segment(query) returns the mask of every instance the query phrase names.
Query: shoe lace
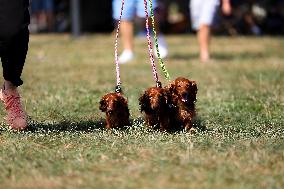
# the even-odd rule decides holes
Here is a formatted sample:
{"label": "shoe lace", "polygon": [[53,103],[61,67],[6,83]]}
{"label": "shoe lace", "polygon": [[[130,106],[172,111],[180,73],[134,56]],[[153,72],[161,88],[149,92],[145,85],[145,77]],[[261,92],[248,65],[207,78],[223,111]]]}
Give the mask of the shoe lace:
{"label": "shoe lace", "polygon": [[11,95],[7,97],[5,105],[6,105],[6,109],[8,110],[12,110],[14,114],[15,113],[17,115],[21,114],[23,112],[22,107],[20,100],[20,96],[18,95]]}

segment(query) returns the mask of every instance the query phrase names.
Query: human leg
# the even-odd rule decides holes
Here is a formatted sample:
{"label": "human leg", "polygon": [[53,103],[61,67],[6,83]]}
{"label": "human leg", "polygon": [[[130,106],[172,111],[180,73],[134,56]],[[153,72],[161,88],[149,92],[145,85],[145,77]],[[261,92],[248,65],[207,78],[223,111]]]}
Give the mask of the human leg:
{"label": "human leg", "polygon": [[[38,32],[41,32],[46,31],[48,23],[47,25],[47,16],[45,10],[44,11],[45,1],[43,0],[37,0],[35,1],[31,1],[32,3],[32,10],[33,8],[34,7],[34,13],[32,14],[35,14],[36,21],[37,27]],[[34,3],[34,6],[33,5]]]}
{"label": "human leg", "polygon": [[211,1],[207,3],[202,2],[204,1],[196,0],[192,0],[190,5],[191,11],[191,16],[193,27],[193,28],[197,30],[197,36],[199,45],[200,53],[200,60],[203,62],[207,62],[210,58],[210,53],[209,49],[211,36],[211,26],[213,23],[214,19],[219,3],[219,1]]}
{"label": "human leg", "polygon": [[[161,32],[160,33],[159,20],[158,18],[160,17],[155,16],[155,23],[154,23],[157,36],[158,48],[157,50],[156,48],[156,44],[154,47],[155,50],[153,51],[156,53],[154,53],[157,58],[159,58],[158,55],[158,51],[159,49],[160,58],[162,58],[162,59],[167,57],[168,53],[168,48],[165,38]],[[155,15],[159,14],[158,9],[155,9]],[[155,44],[154,42],[153,44]]]}
{"label": "human leg", "polygon": [[26,57],[27,51],[28,51],[29,35],[29,31],[27,27],[26,28],[21,30],[20,32],[7,42],[4,48],[1,59],[2,60],[3,72],[4,79],[11,82],[13,85],[17,87],[23,84],[23,82],[20,77],[21,76]]}
{"label": "human leg", "polygon": [[43,4],[43,8],[45,15],[46,13],[46,17],[47,27],[48,31],[53,31],[54,29],[54,2],[53,0],[44,0]]}
{"label": "human leg", "polygon": [[119,62],[122,64],[126,63],[130,61],[134,58],[134,54],[133,52],[134,48],[133,39],[133,23],[134,22],[125,20],[121,22],[121,26],[120,30],[123,46],[124,49],[122,53],[119,57]]}
{"label": "human leg", "polygon": [[128,62],[132,60],[134,56],[133,50],[134,52],[133,35],[133,21],[135,14],[135,1],[125,1],[124,3],[124,7],[122,15],[119,14],[121,14],[121,4],[122,6],[121,0],[113,0],[113,17],[115,20],[119,20],[121,16],[121,20],[120,31],[123,47],[123,49],[124,49],[122,53],[119,57],[119,63],[123,64]]}
{"label": "human leg", "polygon": [[23,81],[20,78],[25,61],[27,52],[28,51],[29,33],[27,26],[26,28],[22,30],[12,38],[8,41],[4,43],[6,43],[1,54],[2,66],[3,68],[4,84],[0,92],[0,98],[3,102],[8,115],[7,116],[7,122],[12,128],[17,130],[21,130],[27,127],[27,116],[21,104],[20,96],[17,90],[18,86],[22,85]]}
{"label": "human leg", "polygon": [[211,30],[210,32],[210,26],[206,25],[201,25],[197,33],[198,37],[199,46],[200,50],[200,60],[203,62],[208,62],[208,61],[210,58],[209,51],[210,39],[211,35],[210,37]]}
{"label": "human leg", "polygon": [[120,30],[122,39],[123,47],[124,45],[124,50],[134,51],[133,50],[134,47],[133,42],[133,23],[134,22],[125,20],[121,22],[121,26]]}
{"label": "human leg", "polygon": [[[157,16],[155,16],[155,23],[154,23],[157,36],[158,43],[160,56],[161,58],[165,58],[168,54],[168,51],[167,44],[163,36],[160,32],[159,25],[159,21]],[[137,9],[137,16],[141,18],[145,18],[145,6],[144,1],[137,1],[137,5],[136,3]],[[156,1],[157,0],[152,0],[152,7],[154,11],[154,15],[157,15],[158,13],[158,5]],[[150,3],[148,0],[147,7],[149,19],[151,16],[151,14]],[[157,58],[157,50],[155,45],[154,47],[154,53]],[[151,26],[153,27],[152,24],[152,20],[150,19],[149,21]]]}

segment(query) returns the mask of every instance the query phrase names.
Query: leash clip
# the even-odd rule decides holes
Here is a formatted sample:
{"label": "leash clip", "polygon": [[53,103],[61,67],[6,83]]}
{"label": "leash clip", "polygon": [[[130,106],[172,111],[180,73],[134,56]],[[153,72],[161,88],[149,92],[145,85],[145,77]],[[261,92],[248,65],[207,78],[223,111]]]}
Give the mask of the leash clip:
{"label": "leash clip", "polygon": [[156,81],[156,87],[161,88],[162,88],[162,83],[160,81]]}
{"label": "leash clip", "polygon": [[120,85],[117,85],[115,88],[115,92],[117,93],[121,93],[122,91],[122,89]]}

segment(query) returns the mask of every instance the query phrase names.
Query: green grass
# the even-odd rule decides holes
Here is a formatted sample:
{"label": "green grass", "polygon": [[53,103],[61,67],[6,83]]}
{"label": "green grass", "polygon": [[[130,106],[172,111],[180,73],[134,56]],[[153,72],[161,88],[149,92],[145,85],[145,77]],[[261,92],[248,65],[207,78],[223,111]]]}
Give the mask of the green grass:
{"label": "green grass", "polygon": [[[8,130],[3,117],[0,129],[0,188],[153,188],[157,189],[174,188],[272,188],[284,188],[284,84],[284,38],[263,37],[259,38],[243,37],[230,38],[224,37],[213,38],[212,45],[213,63],[205,65],[198,62],[198,46],[194,36],[167,36],[170,55],[165,61],[172,78],[183,76],[197,81],[199,90],[197,106],[198,118],[195,124],[198,130],[195,134],[181,132],[169,134],[148,130],[143,123],[138,104],[138,98],[146,88],[154,85],[150,64],[148,58],[146,40],[137,38],[135,42],[136,59],[130,64],[121,66],[122,87],[128,99],[133,125],[129,129],[108,131],[101,128],[104,116],[98,109],[100,97],[114,89],[116,81],[114,62],[114,36],[106,35],[85,36],[78,40],[73,40],[67,35],[42,35],[31,36],[30,49],[23,74],[24,84],[21,89],[24,104],[30,117],[30,130],[18,133]],[[4,117],[5,113],[1,104],[0,116]],[[162,83],[167,83],[161,75]]]}

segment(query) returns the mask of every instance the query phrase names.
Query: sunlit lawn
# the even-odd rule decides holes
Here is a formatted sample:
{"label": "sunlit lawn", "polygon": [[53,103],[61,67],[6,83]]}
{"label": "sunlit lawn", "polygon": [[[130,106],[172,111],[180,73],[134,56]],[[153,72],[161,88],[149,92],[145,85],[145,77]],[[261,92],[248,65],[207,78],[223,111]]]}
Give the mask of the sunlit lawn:
{"label": "sunlit lawn", "polygon": [[[114,35],[92,35],[73,40],[67,35],[40,35],[31,37],[30,50],[23,73],[24,85],[20,88],[24,104],[30,117],[30,127],[28,131],[20,133],[10,131],[4,121],[5,113],[1,104],[0,151],[0,188],[149,188],[225,188],[284,188],[284,53],[284,38],[261,37],[257,38],[247,37],[214,37],[212,43],[212,63],[204,65],[198,61],[198,46],[194,36],[165,36],[169,46],[169,56],[165,62],[172,78],[183,76],[197,81],[199,90],[197,103],[198,119],[195,125],[199,131],[195,134],[185,133],[164,133],[148,130],[143,123],[138,104],[138,98],[146,88],[154,85],[145,37],[135,39],[135,61],[121,66],[122,87],[128,99],[133,124],[129,129],[108,131],[103,129],[104,116],[98,108],[100,97],[114,89],[116,81],[114,59]],[[164,85],[168,83],[160,73],[160,78]]]}

